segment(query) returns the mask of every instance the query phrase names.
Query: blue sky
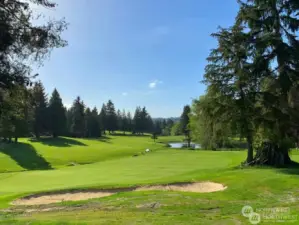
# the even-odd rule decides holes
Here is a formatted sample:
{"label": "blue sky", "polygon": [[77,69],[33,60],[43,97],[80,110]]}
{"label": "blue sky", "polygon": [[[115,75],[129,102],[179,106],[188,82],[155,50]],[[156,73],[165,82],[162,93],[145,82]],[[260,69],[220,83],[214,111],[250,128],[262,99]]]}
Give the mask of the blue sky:
{"label": "blue sky", "polygon": [[192,100],[205,92],[205,86],[200,83],[203,75],[207,57],[211,48],[215,47],[216,43],[210,34],[216,31],[218,26],[228,27],[232,25],[238,8],[235,0],[67,0],[61,1],[55,0],[60,4],[56,10],[47,11],[47,17],[53,17],[58,18],[65,17],[70,26],[63,36],[69,43],[68,47],[54,50],[50,58],[44,62],[44,66],[38,69],[39,77],[45,85],[46,91],[50,93],[56,87],[61,94],[64,104],[70,106],[78,94],[84,100],[85,104],[91,107],[96,106],[100,108],[103,103],[112,98],[116,108],[134,110],[137,105],[146,106],[152,117],[161,117],[180,116],[184,104],[190,104]]}

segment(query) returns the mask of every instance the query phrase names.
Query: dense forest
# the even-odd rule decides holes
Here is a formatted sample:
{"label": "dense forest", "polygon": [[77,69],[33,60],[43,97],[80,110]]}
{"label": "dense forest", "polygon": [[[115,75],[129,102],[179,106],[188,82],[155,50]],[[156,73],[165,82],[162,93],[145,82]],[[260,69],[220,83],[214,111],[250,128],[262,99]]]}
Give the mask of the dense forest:
{"label": "dense forest", "polygon": [[[101,109],[93,108],[89,108],[79,96],[75,99],[71,107],[67,109],[64,105],[57,89],[54,89],[49,98],[41,81],[33,83],[32,87],[17,85],[10,89],[2,92],[2,105],[0,119],[0,136],[3,137],[4,141],[11,142],[13,137],[17,143],[18,137],[24,137],[29,136],[39,138],[46,135],[55,137],[63,135],[66,136],[95,138],[107,133],[113,134],[117,131],[121,131],[124,135],[128,132],[138,135],[142,135],[145,133],[151,133],[157,135],[179,135],[183,133],[185,128],[181,127],[181,121],[174,122],[172,119],[152,119],[146,108],[138,106],[133,115],[128,111],[116,109],[114,103],[110,100],[102,105]],[[187,120],[184,124],[188,124]]]}

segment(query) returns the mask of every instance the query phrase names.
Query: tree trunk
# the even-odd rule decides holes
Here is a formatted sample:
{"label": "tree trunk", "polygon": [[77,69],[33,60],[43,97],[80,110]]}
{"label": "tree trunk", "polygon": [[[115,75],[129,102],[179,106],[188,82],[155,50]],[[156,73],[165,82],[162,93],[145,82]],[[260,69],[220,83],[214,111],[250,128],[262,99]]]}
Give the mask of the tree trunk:
{"label": "tree trunk", "polygon": [[247,148],[248,148],[247,154],[247,158],[246,160],[247,164],[251,164],[253,160],[253,150],[252,141],[252,137],[249,133],[247,136],[247,146],[248,144]]}
{"label": "tree trunk", "polygon": [[291,158],[290,160],[288,149],[284,149],[280,147],[276,144],[270,142],[266,142],[257,150],[257,154],[253,160],[253,164],[258,165],[266,165],[278,167],[282,167],[291,164]]}
{"label": "tree trunk", "polygon": [[18,137],[15,137],[15,143],[18,143]]}
{"label": "tree trunk", "polygon": [[191,138],[188,134],[187,139],[187,147],[190,148],[191,146]]}

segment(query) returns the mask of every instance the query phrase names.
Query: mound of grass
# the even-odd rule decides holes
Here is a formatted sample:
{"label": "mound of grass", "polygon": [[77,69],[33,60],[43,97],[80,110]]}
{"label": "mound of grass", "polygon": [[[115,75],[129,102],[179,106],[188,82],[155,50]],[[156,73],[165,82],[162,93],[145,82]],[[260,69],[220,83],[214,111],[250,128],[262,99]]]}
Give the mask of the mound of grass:
{"label": "mound of grass", "polygon": [[75,165],[88,164],[115,158],[120,158],[126,156],[130,156],[141,152],[148,148],[152,150],[156,150],[164,146],[162,144],[156,143],[147,136],[117,136],[108,136],[97,139],[77,139],[60,137],[62,138],[56,138],[26,139],[24,138],[19,140],[19,143],[15,144],[2,144],[0,147],[0,172],[8,172],[28,170],[47,170],[62,167],[73,164]]}

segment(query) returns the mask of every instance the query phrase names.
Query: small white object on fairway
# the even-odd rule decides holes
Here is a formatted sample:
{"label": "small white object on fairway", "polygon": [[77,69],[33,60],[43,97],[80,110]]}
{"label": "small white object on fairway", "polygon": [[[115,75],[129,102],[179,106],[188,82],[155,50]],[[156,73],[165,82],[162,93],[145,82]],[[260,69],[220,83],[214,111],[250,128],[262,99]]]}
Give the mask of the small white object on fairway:
{"label": "small white object on fairway", "polygon": [[146,149],[145,151],[146,153],[150,152],[150,149]]}
{"label": "small white object on fairway", "polygon": [[182,183],[163,185],[158,185],[146,186],[134,188],[129,188],[126,190],[118,190],[120,189],[110,190],[89,191],[81,192],[83,191],[64,193],[40,194],[37,196],[30,196],[22,198],[11,203],[14,205],[39,205],[48,204],[66,201],[75,201],[84,200],[109,196],[115,194],[119,192],[140,191],[152,191],[154,190],[173,191],[190,192],[205,193],[221,191],[225,190],[227,187],[222,184],[206,181],[207,182],[187,183]]}

